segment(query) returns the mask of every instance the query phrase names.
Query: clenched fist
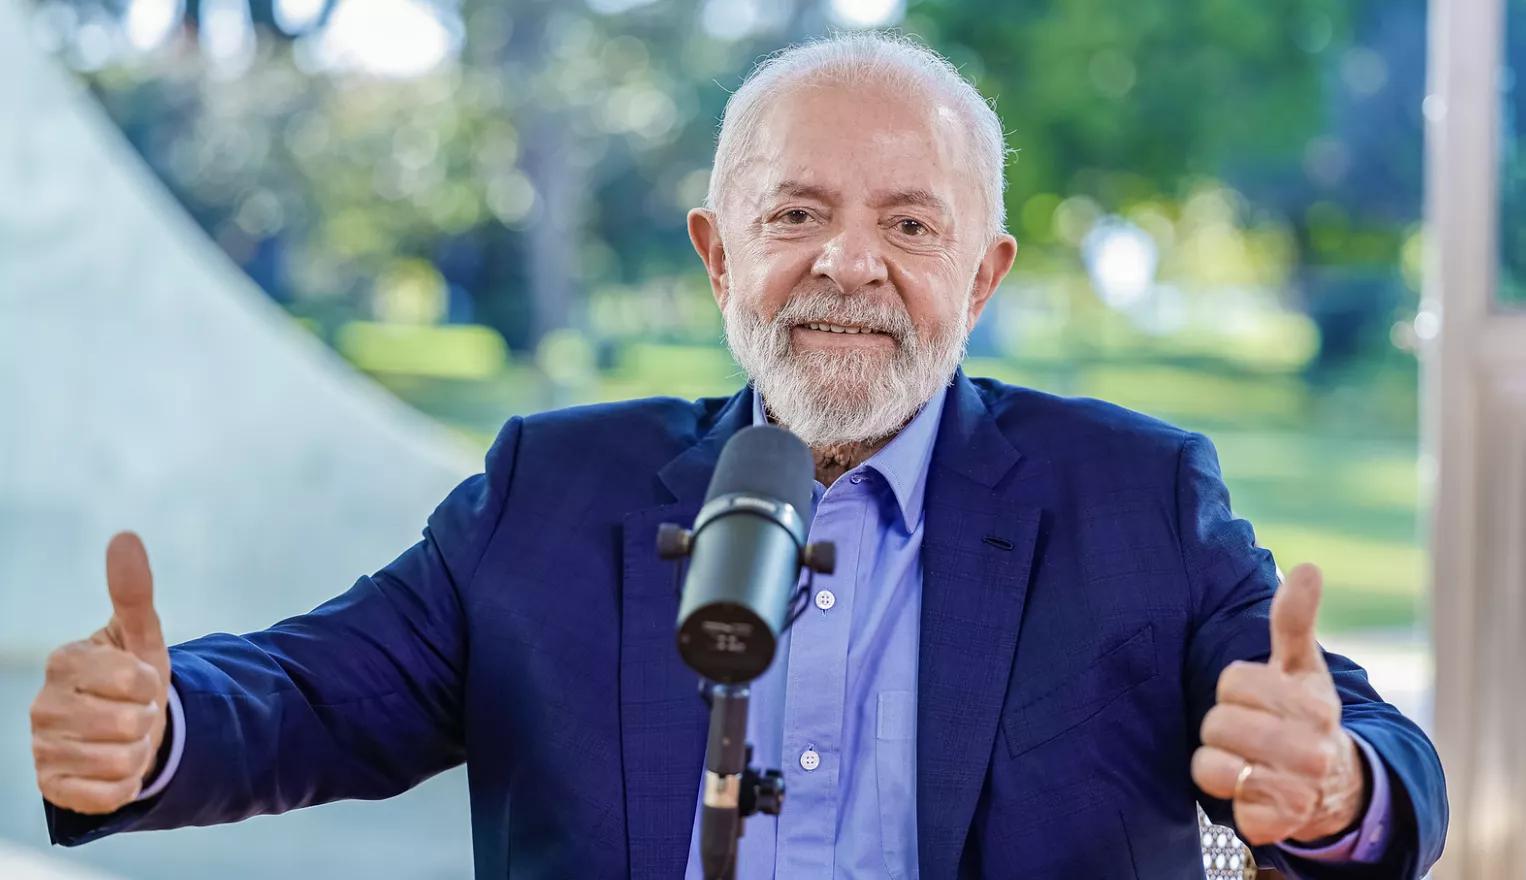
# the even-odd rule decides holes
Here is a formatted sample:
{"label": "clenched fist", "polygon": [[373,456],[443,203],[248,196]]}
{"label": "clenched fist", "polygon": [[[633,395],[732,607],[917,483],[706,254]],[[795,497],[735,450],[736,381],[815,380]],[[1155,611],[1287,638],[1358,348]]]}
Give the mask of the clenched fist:
{"label": "clenched fist", "polygon": [[1271,656],[1266,664],[1237,661],[1226,668],[1218,681],[1217,703],[1207,714],[1201,728],[1202,745],[1192,758],[1192,778],[1208,795],[1232,801],[1235,823],[1241,837],[1251,844],[1315,841],[1353,827],[1365,802],[1368,790],[1361,757],[1353,737],[1341,726],[1341,702],[1313,632],[1321,593],[1321,575],[1314,565],[1301,565],[1291,572],[1274,597],[1271,612]]}
{"label": "clenched fist", "polygon": [[107,814],[136,799],[151,771],[166,728],[170,661],[153,602],[152,579],[144,547],[136,535],[125,531],[114,536],[107,548],[107,582],[114,612],[107,625],[85,640],[62,645],[48,657],[45,681],[30,710],[37,783],[44,797],[56,806],[88,814]]}

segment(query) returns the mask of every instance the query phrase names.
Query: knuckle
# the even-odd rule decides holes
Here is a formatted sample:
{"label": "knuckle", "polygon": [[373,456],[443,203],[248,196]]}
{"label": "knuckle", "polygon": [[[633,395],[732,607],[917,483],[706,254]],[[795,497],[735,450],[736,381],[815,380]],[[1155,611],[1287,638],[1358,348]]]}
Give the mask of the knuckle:
{"label": "knuckle", "polygon": [[34,767],[40,770],[44,766],[52,763],[53,747],[45,740],[34,737],[32,744],[32,751]]}
{"label": "knuckle", "polygon": [[1324,761],[1323,750],[1318,744],[1308,742],[1305,734],[1304,738],[1292,740],[1285,754],[1285,767],[1304,779],[1320,778],[1324,773]]}
{"label": "knuckle", "polygon": [[1203,727],[1203,740],[1214,745],[1228,745],[1239,740],[1241,732],[1236,723],[1236,713],[1233,706],[1221,705],[1213,708],[1205,719]]}
{"label": "knuckle", "polygon": [[1200,747],[1194,750],[1190,760],[1190,768],[1192,775],[1196,778],[1205,776],[1208,768],[1208,756],[1204,747]]}
{"label": "knuckle", "polygon": [[1221,699],[1227,694],[1234,692],[1239,686],[1245,675],[1245,661],[1237,660],[1232,662],[1224,669],[1219,678],[1217,688],[1217,693]]}
{"label": "knuckle", "polygon": [[99,758],[97,762],[97,769],[104,775],[116,780],[129,779],[134,775],[137,765],[133,751],[127,747],[107,749]]}
{"label": "knuckle", "polygon": [[146,736],[135,742],[129,749],[131,768],[130,773],[135,779],[143,776],[151,766],[153,751],[150,747],[150,739]]}
{"label": "knuckle", "polygon": [[1332,706],[1328,701],[1317,699],[1306,699],[1295,705],[1294,710],[1311,728],[1323,736],[1327,736],[1334,732],[1339,725],[1340,719],[1340,710],[1338,706]]}
{"label": "knuckle", "polygon": [[62,717],[57,705],[51,693],[45,691],[39,694],[31,706],[29,712],[29,717],[33,732],[49,729],[58,726]]}
{"label": "knuckle", "polygon": [[109,709],[105,722],[108,733],[118,738],[127,739],[135,738],[138,734],[138,728],[141,722],[139,713],[129,709]]}
{"label": "knuckle", "polygon": [[1224,711],[1222,705],[1216,705],[1207,712],[1200,728],[1200,739],[1206,743],[1213,743],[1218,740],[1223,726]]}
{"label": "knuckle", "polygon": [[1265,666],[1250,661],[1236,660],[1231,663],[1220,677],[1217,694],[1221,701],[1232,701],[1256,696],[1266,690]]}
{"label": "knuckle", "polygon": [[1300,826],[1305,824],[1314,817],[1319,802],[1317,792],[1307,789],[1300,793],[1296,803],[1294,825]]}
{"label": "knuckle", "polygon": [[96,815],[109,812],[91,792],[63,783],[54,785],[54,793],[48,798],[58,805],[72,811],[88,815]]}
{"label": "knuckle", "polygon": [[130,778],[124,778],[105,785],[98,799],[102,812],[111,812],[130,802],[137,792],[137,780]]}
{"label": "knuckle", "polygon": [[153,727],[155,717],[153,704],[137,707],[132,713],[133,719],[132,736],[135,740],[148,736]]}
{"label": "knuckle", "polygon": [[137,689],[144,693],[157,693],[159,682],[158,672],[151,665],[139,660],[135,665],[135,676]]}
{"label": "knuckle", "polygon": [[135,667],[127,665],[119,665],[110,671],[108,678],[109,685],[116,693],[131,694],[138,690],[141,680]]}
{"label": "knuckle", "polygon": [[61,646],[48,653],[45,665],[45,678],[50,681],[55,680],[70,666],[71,646]]}
{"label": "knuckle", "polygon": [[1308,762],[1308,766],[1311,772],[1321,778],[1327,776],[1333,772],[1336,766],[1336,750],[1334,744],[1328,740],[1324,740],[1319,747],[1313,750]]}
{"label": "knuckle", "polygon": [[130,802],[137,794],[139,790],[139,781],[131,775],[113,787],[113,793],[117,796],[112,808],[114,809]]}

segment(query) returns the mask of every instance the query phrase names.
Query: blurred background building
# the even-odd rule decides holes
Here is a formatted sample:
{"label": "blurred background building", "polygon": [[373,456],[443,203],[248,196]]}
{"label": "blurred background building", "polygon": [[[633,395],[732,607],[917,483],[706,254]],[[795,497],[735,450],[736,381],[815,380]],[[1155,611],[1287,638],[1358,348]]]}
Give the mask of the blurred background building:
{"label": "blurred background building", "polygon": [[[1509,639],[1526,621],[1526,561],[1508,554],[1526,532],[1526,332],[1526,169],[1513,129],[1526,101],[1506,60],[1526,57],[1523,0],[1422,0],[1044,0],[996,5],[955,0],[0,0],[0,430],[0,845],[36,855],[46,843],[24,720],[47,650],[105,621],[101,554],[112,530],[135,526],[148,541],[170,638],[253,629],[313,606],[399,553],[508,416],[554,406],[651,394],[731,394],[741,380],[720,342],[720,321],[685,235],[684,212],[703,198],[719,110],[759,55],[836,28],[899,26],[945,53],[993,100],[1010,133],[1008,215],[1023,252],[972,338],[968,371],[1059,393],[1102,397],[1212,435],[1237,507],[1283,564],[1318,561],[1328,576],[1321,636],[1369,666],[1383,693],[1440,734],[1465,825],[1453,877],[1489,877],[1482,865],[1521,851],[1526,759],[1501,736],[1524,718],[1490,664],[1526,661]],[[458,770],[388,803],[332,805],[224,828],[122,837],[52,857],[134,878],[307,876],[458,877],[470,872],[464,778]]]}

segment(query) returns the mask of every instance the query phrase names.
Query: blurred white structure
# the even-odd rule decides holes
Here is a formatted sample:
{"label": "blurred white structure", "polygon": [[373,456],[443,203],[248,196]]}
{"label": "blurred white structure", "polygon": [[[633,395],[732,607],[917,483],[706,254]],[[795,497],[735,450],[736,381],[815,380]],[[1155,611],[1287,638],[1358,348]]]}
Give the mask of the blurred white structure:
{"label": "blurred white structure", "polygon": [[103,574],[104,542],[118,528],[142,533],[154,565],[159,608],[171,641],[215,631],[247,631],[306,610],[387,562],[416,540],[428,514],[457,481],[480,465],[453,437],[358,375],[286,317],[195,227],[86,93],[28,41],[29,20],[19,0],[0,0],[0,285],[0,659],[34,660],[65,640],[86,637],[110,615]]}
{"label": "blurred white structure", "polygon": [[1448,779],[1452,813],[1446,854],[1434,875],[1445,880],[1501,880],[1526,876],[1526,688],[1521,677],[1526,670],[1526,312],[1505,310],[1497,297],[1501,86],[1506,10],[1505,0],[1436,0],[1431,5],[1430,82],[1424,108],[1427,121],[1427,273],[1424,302],[1414,330],[1424,345],[1423,441],[1431,486],[1432,597],[1436,668],[1434,727]]}
{"label": "blurred white structure", "polygon": [[60,861],[33,850],[0,841],[0,876],[12,880],[119,880],[118,876],[105,873],[95,869]]}

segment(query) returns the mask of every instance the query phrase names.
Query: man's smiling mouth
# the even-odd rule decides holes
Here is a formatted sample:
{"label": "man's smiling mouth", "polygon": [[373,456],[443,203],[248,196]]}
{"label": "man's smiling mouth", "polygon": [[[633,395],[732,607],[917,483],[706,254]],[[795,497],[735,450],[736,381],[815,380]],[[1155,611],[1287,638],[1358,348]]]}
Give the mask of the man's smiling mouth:
{"label": "man's smiling mouth", "polygon": [[809,322],[796,326],[819,332],[827,332],[845,334],[880,334],[880,331],[865,327],[850,325],[842,325],[823,322]]}

